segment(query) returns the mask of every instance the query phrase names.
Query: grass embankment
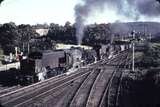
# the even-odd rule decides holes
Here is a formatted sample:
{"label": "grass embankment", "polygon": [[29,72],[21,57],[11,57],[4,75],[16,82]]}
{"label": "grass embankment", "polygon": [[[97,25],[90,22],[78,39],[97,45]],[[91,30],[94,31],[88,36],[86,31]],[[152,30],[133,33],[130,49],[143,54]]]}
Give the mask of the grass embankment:
{"label": "grass embankment", "polygon": [[160,43],[151,43],[153,44],[149,44],[146,50],[147,51],[145,51],[141,53],[136,53],[136,57],[137,57],[139,61],[138,62],[136,58],[137,64],[136,66],[142,69],[133,73],[127,72],[124,76],[123,80],[122,80],[120,96],[120,106],[118,107],[160,107],[160,91],[159,93],[160,87]]}

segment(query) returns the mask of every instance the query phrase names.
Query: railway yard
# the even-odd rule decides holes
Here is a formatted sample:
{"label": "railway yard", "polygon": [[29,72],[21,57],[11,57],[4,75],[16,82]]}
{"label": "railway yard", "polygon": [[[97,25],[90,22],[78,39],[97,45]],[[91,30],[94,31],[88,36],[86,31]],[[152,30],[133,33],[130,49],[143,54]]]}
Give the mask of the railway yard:
{"label": "railway yard", "polygon": [[[156,67],[157,62],[153,62],[147,61],[150,56],[155,54],[149,54],[150,50],[142,53],[141,51],[135,53],[135,65],[136,63],[135,71],[132,71],[133,57],[131,50],[125,50],[119,52],[115,54],[110,58],[104,58],[100,60],[90,64],[85,65],[79,68],[75,71],[69,71],[52,77],[39,82],[34,83],[30,85],[25,86],[17,85],[1,89],[0,94],[0,106],[5,107],[152,107],[154,104],[154,107],[158,107],[160,94],[159,93],[159,70],[158,66]],[[157,44],[152,46],[153,48],[157,49]],[[146,69],[149,65],[153,65],[153,67]],[[153,60],[156,61],[156,59]]]}
{"label": "railway yard", "polygon": [[0,83],[0,107],[160,107],[160,19],[160,0],[67,0],[16,0],[0,0]]}
{"label": "railway yard", "polygon": [[128,69],[126,68],[130,65],[131,56],[128,52],[123,52],[108,60],[102,60],[96,63],[89,65],[91,67],[82,68],[78,69],[78,71],[71,74],[63,74],[46,80],[20,89],[3,94],[0,97],[0,101],[2,106],[7,107],[52,107],[85,107],[113,107],[118,106],[119,102],[118,98],[120,93],[121,81],[123,77],[123,72]]}
{"label": "railway yard", "polygon": [[130,64],[131,56],[128,52],[124,52],[117,54],[115,57],[108,60],[101,60],[86,67],[81,68],[76,72],[69,74],[63,74],[46,80],[29,86],[12,91],[1,95],[0,98],[1,105],[5,107],[54,107],[88,107],[114,107],[118,106],[119,102],[119,94],[121,87],[121,83],[123,76],[123,72],[127,70]]}
{"label": "railway yard", "polygon": [[[134,72],[132,69],[133,65],[133,55],[131,51],[126,49],[115,54],[110,58],[105,58],[90,64],[82,66],[75,71],[70,71],[58,75],[30,85],[24,86],[18,85],[7,88],[0,91],[0,103],[2,107],[144,107],[149,106],[147,107],[152,107],[153,103],[157,107],[159,95],[158,91],[159,83],[159,73],[157,72],[159,69],[155,67],[155,69],[151,68],[146,69],[146,66],[154,64],[154,66],[158,63],[148,61],[147,63],[146,59],[150,56],[145,56],[151,51],[146,51],[146,53],[138,52],[135,53],[135,61],[136,67]],[[152,94],[147,94],[153,91],[156,91]],[[157,49],[157,46],[154,45],[153,48]],[[146,88],[144,91],[144,87]],[[155,95],[156,97],[152,96]]]}

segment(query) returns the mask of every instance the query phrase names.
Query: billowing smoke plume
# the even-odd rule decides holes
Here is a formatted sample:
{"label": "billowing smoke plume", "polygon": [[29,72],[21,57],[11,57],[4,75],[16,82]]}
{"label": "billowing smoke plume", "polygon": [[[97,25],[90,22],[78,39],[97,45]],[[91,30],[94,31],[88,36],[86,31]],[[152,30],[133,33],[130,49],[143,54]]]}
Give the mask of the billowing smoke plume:
{"label": "billowing smoke plume", "polygon": [[[159,16],[160,14],[160,5],[158,1],[156,0],[135,0],[134,5],[138,11],[141,15],[150,16],[154,17],[155,16]],[[130,5],[132,5],[131,3]]]}
{"label": "billowing smoke plume", "polygon": [[76,35],[79,46],[82,42],[83,36],[84,36],[84,32],[85,22],[86,22],[88,17],[93,13],[95,9],[103,10],[104,7],[107,0],[81,0],[84,2],[81,4],[77,4],[75,7],[75,12],[76,20],[75,18],[76,26]]}
{"label": "billowing smoke plume", "polygon": [[[84,33],[83,35],[85,24],[87,20],[94,12],[95,11],[99,10],[100,12],[104,10],[106,6],[107,7],[108,7],[115,11],[118,15],[122,15],[133,20],[138,21],[141,16],[150,17],[155,17],[160,16],[160,0],[82,0],[83,3],[79,4],[77,4],[75,8],[76,24],[76,35],[78,42],[78,44],[81,44],[83,37]],[[118,17],[117,20],[119,20]]]}
{"label": "billowing smoke plume", "polygon": [[83,0],[84,4],[77,4],[75,8],[76,24],[76,35],[79,46],[80,45],[82,41],[84,33],[84,29],[85,23],[86,22],[88,17],[90,16],[93,11],[94,13],[94,9],[103,8],[104,4],[104,2],[107,0]]}

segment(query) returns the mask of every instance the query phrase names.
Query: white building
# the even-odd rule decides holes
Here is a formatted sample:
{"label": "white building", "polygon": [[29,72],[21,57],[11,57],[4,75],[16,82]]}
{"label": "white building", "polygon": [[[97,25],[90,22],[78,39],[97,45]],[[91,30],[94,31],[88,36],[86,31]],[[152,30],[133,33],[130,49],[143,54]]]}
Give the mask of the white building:
{"label": "white building", "polygon": [[49,30],[50,29],[36,29],[36,32],[41,36],[47,35]]}

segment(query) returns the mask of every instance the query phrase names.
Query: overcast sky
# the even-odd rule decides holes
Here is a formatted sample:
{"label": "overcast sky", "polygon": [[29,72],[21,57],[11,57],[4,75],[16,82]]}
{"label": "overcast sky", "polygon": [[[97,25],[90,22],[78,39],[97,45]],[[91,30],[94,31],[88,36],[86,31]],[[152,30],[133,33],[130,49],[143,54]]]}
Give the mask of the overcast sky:
{"label": "overcast sky", "polygon": [[[74,23],[75,18],[74,15],[74,9],[75,5],[81,0],[6,0],[1,4],[0,9],[0,23],[13,22],[14,22],[17,24],[34,24],[41,23],[39,24],[48,23],[57,23],[63,25],[67,21],[71,21],[69,22]],[[92,23],[96,22],[99,23],[103,23],[114,22],[120,20],[131,21],[133,21],[128,19],[123,16],[117,16],[117,14],[112,10],[105,8],[106,11],[102,13],[98,12],[98,11],[94,13],[95,14],[88,19],[88,23]],[[143,19],[144,18],[140,19],[143,20]]]}
{"label": "overcast sky", "polygon": [[78,0],[6,0],[1,4],[0,11],[0,23],[3,23],[12,21],[18,24],[24,23],[25,24],[29,23],[30,24],[43,23],[47,22],[48,23],[54,22],[55,23],[64,24],[67,20],[73,22],[74,22],[74,7],[77,2],[76,1]]}

